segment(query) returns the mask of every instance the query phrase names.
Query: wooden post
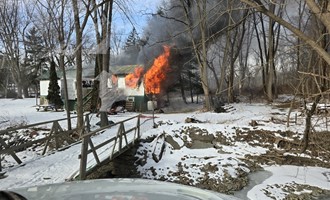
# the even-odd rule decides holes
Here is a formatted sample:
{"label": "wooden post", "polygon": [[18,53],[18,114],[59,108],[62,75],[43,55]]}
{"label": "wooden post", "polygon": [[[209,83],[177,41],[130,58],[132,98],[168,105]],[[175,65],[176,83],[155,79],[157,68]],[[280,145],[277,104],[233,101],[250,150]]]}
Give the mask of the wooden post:
{"label": "wooden post", "polygon": [[55,129],[54,123],[53,125],[48,136],[49,138],[48,140],[47,138],[47,140],[44,147],[42,154],[43,155],[46,153],[48,145],[51,139],[50,138],[53,133],[54,131],[54,127]]}
{"label": "wooden post", "polygon": [[121,122],[120,125],[118,132],[117,137],[119,137],[119,150],[120,152],[122,148],[122,144],[123,130],[123,125],[124,127],[123,122]]}
{"label": "wooden post", "polygon": [[119,147],[118,151],[121,151],[122,146],[121,142],[122,144],[122,137],[121,139],[122,132],[122,128],[123,122],[120,122],[117,133],[115,139],[111,155],[110,154],[110,158],[111,160],[114,154],[117,143],[118,138],[119,140]]}
{"label": "wooden post", "polygon": [[137,122],[136,126],[133,140],[133,144],[135,144],[136,139],[139,139],[140,137],[140,115],[141,117],[140,113],[137,117]]}
{"label": "wooden post", "polygon": [[[0,153],[0,173],[2,170],[2,165],[1,163],[2,157]],[[1,149],[0,148],[0,150],[1,150]]]}
{"label": "wooden post", "polygon": [[126,132],[124,123],[122,124],[123,126],[122,125],[121,136],[121,140],[123,140],[123,136],[124,137],[126,144],[125,146],[128,145],[127,134]]}
{"label": "wooden post", "polygon": [[[1,162],[2,158],[1,153],[0,156],[0,173],[2,170],[2,166]],[[1,142],[0,145],[0,151],[5,148],[3,146]],[[1,140],[3,139],[1,138],[0,138]],[[4,142],[4,141],[3,140],[3,142]]]}
{"label": "wooden post", "polygon": [[[86,178],[87,159],[88,142],[90,136],[87,136],[82,138],[81,154],[80,161],[80,180],[85,180]],[[83,135],[84,131],[82,129],[82,133],[79,135]]]}
{"label": "wooden post", "polygon": [[[44,149],[42,152],[42,155],[46,155],[45,154],[47,150],[48,145],[51,139],[50,138],[51,135],[55,132],[55,128],[56,128],[55,122],[53,122],[53,125],[49,132],[49,136],[48,134],[49,139],[46,141]],[[56,144],[57,140],[56,142],[56,136],[55,139],[55,146]]]}
{"label": "wooden post", "polygon": [[[47,150],[47,149],[50,139],[48,139],[45,144],[42,154],[42,155],[46,155],[45,154]],[[52,133],[51,131],[48,137],[50,137]]]}
{"label": "wooden post", "polygon": [[89,114],[86,114],[85,119],[85,125],[87,133],[91,132],[90,131],[90,125]]}
{"label": "wooden post", "polygon": [[100,160],[99,159],[96,151],[93,143],[90,137],[89,136],[88,142],[90,146],[95,159],[98,165],[99,163],[100,165]]}
{"label": "wooden post", "polygon": [[328,130],[328,124],[327,111],[325,115],[326,123],[326,130]]}
{"label": "wooden post", "polygon": [[58,121],[54,121],[52,127],[48,136],[49,138],[46,142],[42,154],[43,156],[46,153],[47,149],[48,146],[51,139],[52,134],[54,134],[55,145],[56,151],[59,147],[59,143],[58,138],[56,135],[59,133],[63,132],[63,130],[61,126],[59,125]]}
{"label": "wooden post", "polygon": [[59,126],[59,125],[57,121],[54,121],[53,124],[54,130],[53,128],[55,136],[54,141],[55,139],[55,147],[57,151],[59,147],[59,143],[57,135],[58,134]]}
{"label": "wooden post", "polygon": [[138,115],[138,120],[137,125],[138,129],[137,127],[138,133],[138,138],[140,138],[140,119],[141,115]]}
{"label": "wooden post", "polygon": [[[10,151],[9,153],[14,159],[18,164],[21,164],[22,162],[15,153],[14,151]],[[7,145],[5,141],[0,137],[0,143],[2,147],[2,148],[7,149],[11,148],[9,147],[11,146]]]}

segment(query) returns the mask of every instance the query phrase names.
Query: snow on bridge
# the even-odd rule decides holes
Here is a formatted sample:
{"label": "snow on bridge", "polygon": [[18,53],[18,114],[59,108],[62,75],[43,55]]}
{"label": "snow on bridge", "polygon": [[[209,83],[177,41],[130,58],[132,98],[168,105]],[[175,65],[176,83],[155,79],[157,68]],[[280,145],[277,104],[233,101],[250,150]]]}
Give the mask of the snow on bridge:
{"label": "snow on bridge", "polygon": [[[100,164],[107,159],[112,159],[116,156],[120,155],[127,148],[126,145],[132,144],[140,135],[140,131],[145,131],[153,126],[149,118],[144,118],[140,120],[140,116],[125,115],[117,122],[106,127],[106,129],[97,129],[84,134],[85,135],[84,139],[70,145],[57,151],[52,151],[42,156],[34,154],[36,152],[26,151],[17,153],[17,157],[23,159],[21,164],[9,167],[4,167],[2,172],[3,176],[0,180],[0,190],[23,187],[47,184],[64,182],[76,178],[82,171],[85,176],[88,172],[86,169],[90,170],[98,164]],[[16,161],[10,155],[6,155],[6,160]],[[82,148],[82,144],[87,144],[86,148]],[[85,153],[81,154],[83,149],[85,149]],[[83,168],[80,167],[82,163]]]}

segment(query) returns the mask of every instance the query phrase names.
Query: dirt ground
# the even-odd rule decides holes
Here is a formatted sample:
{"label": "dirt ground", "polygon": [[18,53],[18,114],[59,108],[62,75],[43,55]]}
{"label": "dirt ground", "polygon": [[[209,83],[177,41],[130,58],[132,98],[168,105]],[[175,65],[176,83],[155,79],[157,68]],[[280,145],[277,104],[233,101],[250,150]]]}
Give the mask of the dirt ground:
{"label": "dirt ground", "polygon": [[[296,134],[292,132],[273,132],[269,131],[261,130],[251,130],[245,132],[241,131],[237,131],[236,136],[236,141],[243,141],[247,142],[252,146],[258,146],[265,147],[269,149],[266,154],[259,156],[248,156],[246,157],[253,160],[259,164],[273,164],[286,165],[309,166],[317,166],[321,167],[330,168],[330,163],[328,162],[330,159],[330,137],[330,133],[325,132],[317,133],[312,135],[310,144],[304,154],[310,156],[310,158],[300,156],[303,144],[298,140]],[[274,136],[274,133],[281,134],[285,139],[278,137]],[[277,144],[277,148],[275,149],[273,144]]]}

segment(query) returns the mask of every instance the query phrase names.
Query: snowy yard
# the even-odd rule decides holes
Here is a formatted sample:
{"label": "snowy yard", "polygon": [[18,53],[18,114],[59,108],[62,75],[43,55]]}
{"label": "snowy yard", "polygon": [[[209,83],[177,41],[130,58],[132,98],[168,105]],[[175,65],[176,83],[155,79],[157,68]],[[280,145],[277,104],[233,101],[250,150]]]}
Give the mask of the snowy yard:
{"label": "snowy yard", "polygon": [[[330,183],[329,144],[325,148],[323,143],[316,144],[319,138],[315,137],[311,146],[304,154],[297,153],[295,144],[300,142],[304,128],[304,117],[300,110],[294,110],[289,128],[286,126],[287,108],[279,108],[274,105],[238,103],[229,105],[233,107],[226,113],[203,112],[199,110],[183,113],[166,113],[156,114],[155,123],[158,128],[153,128],[152,120],[145,121],[141,144],[136,154],[137,172],[144,178],[166,180],[232,194],[243,199],[276,199],[294,198],[308,199],[330,196]],[[0,179],[0,189],[5,189],[64,182],[79,168],[79,161],[77,157],[80,151],[80,145],[78,144],[67,149],[48,156],[40,157],[29,156],[30,152],[20,152],[27,157],[32,157],[32,161],[20,166],[4,167],[7,177]],[[65,118],[65,112],[37,112],[35,108],[35,99],[11,100],[1,99],[0,104],[1,125],[2,129],[9,125],[18,124],[22,122],[29,124],[54,119]],[[322,115],[315,118],[314,129],[318,131],[327,131],[326,120]],[[110,120],[117,121],[131,116],[137,113],[120,113],[119,115],[109,116]],[[329,138],[328,133],[324,132],[317,135],[323,138]],[[92,126],[100,119],[93,117]],[[4,160],[11,160],[10,156],[6,156]],[[187,118],[196,120],[193,124]],[[102,134],[98,137],[102,140],[105,134]],[[297,113],[297,121],[293,120]]]}

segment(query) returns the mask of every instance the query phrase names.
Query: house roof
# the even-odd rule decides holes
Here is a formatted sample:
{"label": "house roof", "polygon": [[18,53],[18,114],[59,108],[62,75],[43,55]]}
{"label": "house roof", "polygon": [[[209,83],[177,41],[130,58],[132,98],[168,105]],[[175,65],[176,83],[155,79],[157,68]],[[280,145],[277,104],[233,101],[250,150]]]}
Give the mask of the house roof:
{"label": "house roof", "polygon": [[[82,70],[82,74],[83,78],[94,78],[94,68],[88,67],[90,68],[83,68]],[[75,78],[76,76],[76,69],[69,69],[67,70],[66,71],[66,77],[69,78]],[[39,80],[49,80],[49,70],[45,71],[36,79]],[[63,77],[63,73],[62,70],[57,70],[56,72],[59,79],[61,79]]]}
{"label": "house roof", "polygon": [[[119,75],[126,75],[134,72],[134,69],[138,67],[142,67],[142,65],[125,65],[121,66],[110,66],[110,72],[111,70],[112,74]],[[87,68],[83,68],[82,74],[83,72],[83,78],[88,78],[92,79],[95,77],[94,74],[94,68],[92,67],[85,67]],[[76,76],[76,69],[69,69],[67,70],[66,71],[66,77],[69,78],[75,78]],[[36,79],[39,80],[49,80],[49,70],[45,71]],[[58,76],[60,80],[63,76],[62,70],[57,70],[57,76]]]}
{"label": "house roof", "polygon": [[142,67],[142,65],[126,65],[122,66],[110,66],[110,72],[111,70],[112,74],[119,75],[126,75],[134,72],[134,69],[138,67]]}

